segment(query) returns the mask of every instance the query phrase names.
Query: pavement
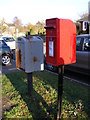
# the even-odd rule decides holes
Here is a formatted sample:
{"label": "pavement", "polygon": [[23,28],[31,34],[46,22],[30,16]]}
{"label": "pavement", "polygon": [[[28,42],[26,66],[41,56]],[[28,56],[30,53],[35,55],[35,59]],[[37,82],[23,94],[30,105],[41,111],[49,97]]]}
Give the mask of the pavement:
{"label": "pavement", "polygon": [[[88,84],[90,87],[90,76],[88,76],[76,73],[69,71],[65,71],[64,77],[65,77],[70,80],[79,81],[80,83],[83,82],[84,84]],[[0,74],[8,74],[14,72],[18,72],[19,71],[16,67],[16,61],[14,60],[12,60],[10,64],[7,66],[1,66],[0,64]],[[52,73],[55,74],[57,73]],[[48,72],[50,72],[49,70]]]}
{"label": "pavement", "polygon": [[4,66],[0,67],[0,71],[3,71],[0,73],[4,74],[7,74],[13,72],[18,72],[18,69],[16,67],[16,61],[15,60],[11,60],[11,62],[8,66]]}

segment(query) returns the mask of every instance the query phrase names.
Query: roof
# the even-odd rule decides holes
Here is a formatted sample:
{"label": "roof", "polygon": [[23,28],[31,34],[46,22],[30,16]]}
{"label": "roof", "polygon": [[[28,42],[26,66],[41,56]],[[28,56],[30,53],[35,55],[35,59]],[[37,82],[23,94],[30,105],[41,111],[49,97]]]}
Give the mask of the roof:
{"label": "roof", "polygon": [[14,24],[8,23],[8,26],[16,26]]}
{"label": "roof", "polygon": [[11,26],[16,26],[12,23],[4,23],[6,24],[10,27]]}

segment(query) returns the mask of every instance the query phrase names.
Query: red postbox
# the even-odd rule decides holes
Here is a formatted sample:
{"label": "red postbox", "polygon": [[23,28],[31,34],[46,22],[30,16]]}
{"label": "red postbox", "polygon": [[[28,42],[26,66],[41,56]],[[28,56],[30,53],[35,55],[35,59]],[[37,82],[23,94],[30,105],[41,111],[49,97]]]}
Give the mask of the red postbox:
{"label": "red postbox", "polygon": [[47,19],[46,22],[46,27],[45,25],[46,31],[46,62],[49,64],[56,66],[71,64],[76,62],[76,27],[75,25],[71,20],[65,19],[51,18],[53,19]]}

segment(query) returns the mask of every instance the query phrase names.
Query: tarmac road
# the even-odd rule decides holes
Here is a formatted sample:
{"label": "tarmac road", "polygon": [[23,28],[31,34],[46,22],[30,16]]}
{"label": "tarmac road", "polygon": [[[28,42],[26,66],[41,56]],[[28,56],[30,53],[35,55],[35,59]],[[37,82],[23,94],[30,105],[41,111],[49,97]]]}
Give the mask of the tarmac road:
{"label": "tarmac road", "polygon": [[[88,76],[80,74],[73,72],[69,71],[65,71],[65,75],[64,76],[68,79],[69,77],[69,80],[73,80],[77,81],[82,82],[89,85],[90,87],[90,76]],[[6,66],[0,66],[0,71],[2,68],[2,74],[7,74],[13,72],[18,72],[19,71],[16,67],[16,61],[14,60],[12,60],[10,65]],[[48,70],[48,72],[49,72],[49,71]],[[53,72],[53,74],[54,74],[54,73]]]}
{"label": "tarmac road", "polygon": [[18,72],[18,69],[16,67],[16,61],[14,60],[12,60],[10,64],[7,66],[2,66],[2,74],[7,74],[13,72]]}

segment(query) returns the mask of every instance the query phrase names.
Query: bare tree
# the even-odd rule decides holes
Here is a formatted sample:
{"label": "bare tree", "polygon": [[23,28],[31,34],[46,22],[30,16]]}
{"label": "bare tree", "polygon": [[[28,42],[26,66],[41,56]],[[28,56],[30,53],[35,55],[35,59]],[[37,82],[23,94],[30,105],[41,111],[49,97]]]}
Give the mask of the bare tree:
{"label": "bare tree", "polygon": [[13,22],[14,26],[15,24],[16,30],[17,28],[20,32],[21,30],[22,24],[20,19],[18,17],[14,17]]}
{"label": "bare tree", "polygon": [[38,29],[38,34],[42,34],[45,33],[45,28],[44,30],[45,23],[43,22],[38,21],[36,24],[36,26]]}
{"label": "bare tree", "polygon": [[81,19],[86,18],[88,18],[88,13],[82,13],[80,16]]}

